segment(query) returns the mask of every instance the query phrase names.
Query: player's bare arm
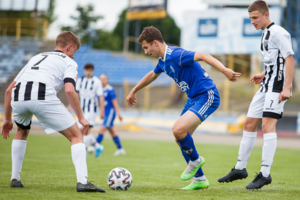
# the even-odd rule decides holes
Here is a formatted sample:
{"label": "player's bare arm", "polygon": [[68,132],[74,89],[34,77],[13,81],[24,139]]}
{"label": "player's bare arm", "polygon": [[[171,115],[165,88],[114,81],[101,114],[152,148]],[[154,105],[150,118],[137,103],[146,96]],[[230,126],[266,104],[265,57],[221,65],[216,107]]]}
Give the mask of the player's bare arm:
{"label": "player's bare arm", "polygon": [[279,99],[279,104],[282,101],[284,101],[290,98],[291,92],[292,81],[293,77],[294,69],[295,62],[292,56],[292,54],[285,59],[286,63],[286,74],[285,85],[283,90],[280,94]]}
{"label": "player's bare arm", "polygon": [[132,107],[137,101],[136,96],[135,98],[135,93],[136,93],[141,89],[145,87],[155,80],[157,79],[160,74],[156,74],[153,70],[143,77],[143,78],[131,91],[128,95],[126,99],[128,104]]}
{"label": "player's bare arm", "polygon": [[263,72],[256,74],[249,80],[253,82],[256,84],[260,84],[263,79],[265,76],[265,69]]}
{"label": "player's bare arm", "polygon": [[69,82],[68,82],[66,83],[65,84],[65,92],[68,99],[72,107],[78,118],[78,121],[83,125],[83,129],[82,132],[85,136],[88,132],[89,126],[89,123],[84,117],[81,109],[79,100],[78,95],[76,92],[73,84]]}
{"label": "player's bare arm", "polygon": [[112,102],[113,105],[115,109],[117,114],[120,121],[122,121],[122,117],[120,113],[119,105],[118,104],[117,99],[113,99]]}
{"label": "player's bare arm", "polygon": [[234,82],[238,80],[238,78],[241,74],[242,73],[236,72],[234,72],[234,71],[230,69],[225,67],[222,63],[213,57],[209,54],[208,53],[204,53],[196,52],[194,56],[194,61],[203,61],[214,67],[224,74],[228,79],[229,80]]}
{"label": "player's bare arm", "polygon": [[104,105],[104,98],[102,94],[99,98],[100,109],[101,111],[100,110],[101,114],[100,112],[100,118],[103,119],[104,119],[105,114],[104,111],[105,110]]}
{"label": "player's bare arm", "polygon": [[11,117],[12,110],[11,103],[11,96],[12,90],[15,86],[16,82],[14,80],[7,89],[5,94],[4,107],[4,121],[1,130],[1,134],[2,134],[4,139],[7,139],[7,136],[10,137],[9,133],[12,129],[13,127],[13,123]]}

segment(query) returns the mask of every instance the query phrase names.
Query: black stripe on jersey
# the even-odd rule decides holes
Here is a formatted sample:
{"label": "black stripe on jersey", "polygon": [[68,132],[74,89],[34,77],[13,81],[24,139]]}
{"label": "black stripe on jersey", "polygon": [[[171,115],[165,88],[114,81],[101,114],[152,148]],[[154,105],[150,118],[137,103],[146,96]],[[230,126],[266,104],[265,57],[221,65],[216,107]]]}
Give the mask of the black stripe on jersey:
{"label": "black stripe on jersey", "polygon": [[262,81],[261,88],[260,92],[263,92],[263,90],[266,78],[265,77],[267,74],[267,70],[265,66],[265,75]]}
{"label": "black stripe on jersey", "polygon": [[31,120],[29,124],[30,125],[25,126],[21,124],[20,124],[15,121],[16,125],[21,129],[26,130],[31,129]]}
{"label": "black stripe on jersey", "polygon": [[44,83],[40,83],[39,81],[38,94],[38,100],[45,100],[46,90],[46,85]]}
{"label": "black stripe on jersey", "polygon": [[27,82],[26,85],[24,96],[24,101],[29,100],[31,100],[31,94],[33,82],[31,81],[29,82]]}
{"label": "black stripe on jersey", "polygon": [[269,91],[268,90],[268,85],[274,71],[273,70],[274,65],[270,65],[269,68],[270,66],[270,70],[268,74],[269,76],[265,85],[265,92]]}
{"label": "black stripe on jersey", "polygon": [[83,89],[87,89],[88,81],[87,79],[86,81],[85,88]]}
{"label": "black stripe on jersey", "polygon": [[81,77],[80,88],[79,86],[80,90],[82,88],[82,84],[84,77]]}
{"label": "black stripe on jersey", "polygon": [[66,84],[68,82],[72,83],[74,87],[75,88],[76,88],[75,81],[74,79],[70,78],[65,78],[64,80],[64,84]]}
{"label": "black stripe on jersey", "polygon": [[271,118],[278,119],[282,118],[282,113],[280,114],[275,113],[271,112],[263,112],[263,117],[267,117]]}
{"label": "black stripe on jersey", "polygon": [[264,41],[264,46],[266,51],[268,51],[268,42],[270,35],[270,31],[268,31]]}
{"label": "black stripe on jersey", "polygon": [[20,87],[21,83],[19,83],[15,86],[14,95],[14,101],[18,101]]}
{"label": "black stripe on jersey", "polygon": [[263,51],[263,44],[264,32],[261,39],[261,51]]}
{"label": "black stripe on jersey", "polygon": [[93,89],[94,79],[91,84],[90,90],[92,90]]}
{"label": "black stripe on jersey", "polygon": [[95,101],[94,104],[94,112],[97,113],[97,106],[96,102],[98,101]]}
{"label": "black stripe on jersey", "polygon": [[88,104],[88,112],[90,112],[91,100],[92,99],[89,99]]}
{"label": "black stripe on jersey", "polygon": [[82,111],[85,112],[85,105],[86,99],[83,99],[83,106]]}
{"label": "black stripe on jersey", "polygon": [[[277,64],[277,74],[274,80],[273,87],[272,93],[273,92],[279,93],[283,90],[284,80],[284,69],[285,59],[281,56],[280,51],[278,51]],[[282,65],[282,69],[280,69],[280,65]]]}

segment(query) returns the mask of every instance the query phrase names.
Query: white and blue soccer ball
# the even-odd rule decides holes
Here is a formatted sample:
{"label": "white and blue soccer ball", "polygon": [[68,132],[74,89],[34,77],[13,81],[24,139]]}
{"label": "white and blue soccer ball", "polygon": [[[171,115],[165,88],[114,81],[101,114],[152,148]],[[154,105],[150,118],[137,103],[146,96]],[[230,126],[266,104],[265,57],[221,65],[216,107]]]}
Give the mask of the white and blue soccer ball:
{"label": "white and blue soccer ball", "polygon": [[117,167],[110,171],[107,178],[107,182],[110,188],[114,190],[128,190],[132,184],[132,176],[130,172],[126,169],[125,168]]}

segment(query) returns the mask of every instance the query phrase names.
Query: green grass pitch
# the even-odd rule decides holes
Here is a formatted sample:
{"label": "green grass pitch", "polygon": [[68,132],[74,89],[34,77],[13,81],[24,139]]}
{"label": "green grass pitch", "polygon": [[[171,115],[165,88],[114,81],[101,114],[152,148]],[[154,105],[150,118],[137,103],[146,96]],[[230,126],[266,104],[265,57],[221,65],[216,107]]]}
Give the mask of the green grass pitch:
{"label": "green grass pitch", "polygon": [[[196,144],[199,154],[206,158],[206,163],[203,167],[204,172],[210,183],[209,189],[194,191],[182,191],[179,189],[187,185],[192,181],[181,181],[180,176],[186,165],[184,160],[176,143],[172,142],[125,140],[121,140],[128,155],[117,157],[113,156],[115,149],[114,143],[110,138],[106,138],[103,143],[105,149],[102,155],[96,160],[90,153],[87,159],[89,179],[98,186],[106,190],[106,194],[98,193],[77,193],[75,169],[72,162],[70,144],[68,140],[62,136],[36,135],[29,135],[26,152],[21,175],[21,179],[26,188],[9,188],[11,172],[11,145],[12,135],[7,141],[0,139],[0,199],[106,199],[223,199],[300,199],[300,150],[285,149],[277,148],[271,173],[274,182],[260,190],[254,191],[246,191],[245,186],[254,179],[255,171],[259,172],[261,160],[261,147],[254,147],[247,168],[249,174],[248,178],[231,183],[218,184],[217,179],[226,174],[236,163],[239,146],[200,144]],[[123,167],[128,169],[133,177],[133,183],[129,191],[114,191],[109,188],[106,181],[108,173],[115,167]]]}

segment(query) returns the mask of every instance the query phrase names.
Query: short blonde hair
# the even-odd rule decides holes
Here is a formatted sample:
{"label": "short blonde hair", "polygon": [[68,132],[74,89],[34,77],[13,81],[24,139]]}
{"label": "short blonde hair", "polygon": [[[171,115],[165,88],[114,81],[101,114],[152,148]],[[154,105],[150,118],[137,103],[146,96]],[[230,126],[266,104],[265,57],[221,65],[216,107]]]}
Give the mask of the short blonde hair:
{"label": "short blonde hair", "polygon": [[73,33],[69,31],[65,31],[61,33],[57,36],[55,43],[55,47],[60,47],[64,48],[65,47],[69,44],[73,44],[77,46],[77,49],[79,49],[81,44],[79,38]]}
{"label": "short blonde hair", "polygon": [[248,8],[248,11],[249,13],[255,11],[257,11],[264,15],[265,13],[269,13],[269,11],[268,6],[266,2],[262,0],[258,0],[254,1]]}

